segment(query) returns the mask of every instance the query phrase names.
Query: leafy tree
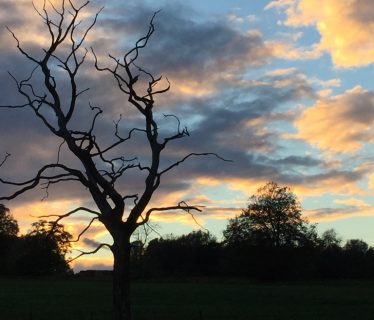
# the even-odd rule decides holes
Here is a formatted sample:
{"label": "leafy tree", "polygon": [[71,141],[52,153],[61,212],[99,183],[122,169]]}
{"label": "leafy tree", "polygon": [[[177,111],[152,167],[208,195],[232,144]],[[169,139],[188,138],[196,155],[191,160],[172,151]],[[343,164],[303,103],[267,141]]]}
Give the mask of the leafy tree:
{"label": "leafy tree", "polygon": [[17,235],[19,231],[18,223],[17,222],[11,214],[8,208],[7,209],[4,205],[0,204],[0,236],[17,236]]}
{"label": "leafy tree", "polygon": [[241,215],[230,220],[224,234],[225,240],[227,244],[238,242],[248,242],[253,245],[277,247],[297,247],[315,243],[317,236],[314,225],[309,225],[306,219],[302,218],[300,203],[288,187],[282,187],[274,182],[270,182],[258,189],[256,194],[251,197],[248,207],[243,211]]}
{"label": "leafy tree", "polygon": [[17,239],[17,235],[19,231],[18,223],[11,214],[8,208],[1,204],[0,205],[0,263],[0,274],[6,273],[7,269],[7,262],[9,257],[9,253],[14,243]]}
{"label": "leafy tree", "polygon": [[369,250],[368,244],[362,240],[358,239],[349,239],[343,248],[344,258],[344,270],[345,276],[350,277],[357,278],[364,277],[368,273],[367,266],[368,266],[367,262],[368,258],[367,254]]}
{"label": "leafy tree", "polygon": [[131,273],[133,278],[138,278],[144,276],[145,268],[144,257],[145,253],[145,249],[149,241],[154,238],[153,234],[158,233],[156,230],[158,227],[158,225],[154,223],[149,223],[142,226],[135,231],[132,236],[131,249]]}
{"label": "leafy tree", "polygon": [[329,248],[338,247],[341,245],[342,239],[337,233],[334,229],[329,229],[322,233],[322,234],[319,240],[321,246],[326,249]]}
{"label": "leafy tree", "polygon": [[8,263],[8,267],[11,272],[15,274],[28,275],[42,275],[63,274],[68,273],[70,269],[65,257],[69,251],[71,234],[64,230],[63,226],[52,223],[42,220],[32,224],[32,229],[26,235],[19,238],[13,246],[9,255]]}
{"label": "leafy tree", "polygon": [[65,229],[63,225],[61,224],[44,220],[39,220],[39,221],[32,223],[32,227],[27,234],[28,237],[39,237],[42,239],[50,240],[54,244],[55,250],[59,255],[64,256],[70,251],[72,235],[67,231]]}
{"label": "leafy tree", "polygon": [[223,232],[224,240],[225,243],[231,245],[243,244],[244,243],[251,244],[254,239],[253,230],[249,227],[248,222],[248,217],[242,213],[241,215],[237,216],[232,219],[230,219],[228,224],[226,228]]}
{"label": "leafy tree", "polygon": [[367,243],[362,240],[358,239],[351,239],[347,241],[344,247],[344,250],[358,255],[363,255],[368,251],[369,247]]}
{"label": "leafy tree", "polygon": [[176,275],[207,275],[215,273],[218,269],[218,263],[220,252],[220,246],[216,239],[209,232],[197,231],[177,237],[171,235],[165,238],[161,238],[150,241],[145,253],[145,257],[148,267],[148,274],[165,276]]}
{"label": "leafy tree", "polygon": [[202,246],[206,246],[215,245],[217,244],[217,240],[211,233],[207,231],[205,232],[201,230],[197,230],[199,231],[193,231],[189,234],[180,236],[178,239],[183,245],[191,247]]}
{"label": "leafy tree", "polygon": [[[77,183],[89,193],[97,208],[80,207],[58,216],[56,222],[83,211],[93,216],[92,220],[80,235],[89,229],[92,222],[96,220],[101,222],[113,238],[113,244],[102,244],[89,253],[94,253],[107,245],[113,254],[113,289],[114,319],[119,320],[131,320],[130,294],[130,270],[131,236],[138,227],[148,223],[152,213],[156,211],[181,210],[188,211],[201,209],[182,202],[163,207],[152,207],[150,202],[159,186],[163,177],[182,163],[195,156],[217,155],[213,153],[188,153],[174,162],[162,161],[164,152],[171,143],[179,139],[189,136],[188,130],[180,125],[180,121],[175,115],[164,115],[170,122],[168,127],[170,135],[163,136],[159,133],[160,125],[154,112],[157,96],[169,90],[170,86],[167,79],[163,82],[161,77],[153,75],[139,64],[139,58],[155,30],[153,16],[150,22],[148,32],[136,42],[132,49],[125,53],[119,59],[111,55],[106,67],[102,65],[93,49],[91,50],[96,70],[112,76],[117,90],[123,96],[124,108],[128,108],[137,113],[133,125],[129,122],[127,127],[116,121],[113,127],[105,129],[115,131],[111,139],[105,134],[105,130],[98,130],[99,126],[108,123],[100,120],[104,109],[87,102],[86,112],[91,112],[86,118],[76,122],[79,112],[85,112],[83,95],[88,90],[79,78],[83,73],[88,52],[85,46],[87,36],[96,23],[99,12],[93,17],[91,22],[82,22],[89,0],[78,6],[74,1],[61,1],[61,6],[44,0],[44,8],[38,12],[50,36],[50,40],[40,54],[25,49],[15,34],[10,30],[20,53],[31,66],[32,72],[21,79],[13,78],[23,102],[19,104],[1,106],[2,108],[17,109],[29,108],[33,113],[49,131],[51,135],[60,141],[55,145],[58,150],[58,161],[42,166],[31,179],[16,182],[0,179],[1,182],[19,189],[9,195],[0,197],[0,200],[11,200],[41,184],[47,188],[58,183]],[[135,150],[141,152],[135,157],[129,150],[128,143],[143,141],[145,144]],[[129,172],[143,180],[141,188],[132,185],[128,176]],[[76,161],[74,166],[67,160],[72,158]],[[175,124],[173,132],[171,123]]]}

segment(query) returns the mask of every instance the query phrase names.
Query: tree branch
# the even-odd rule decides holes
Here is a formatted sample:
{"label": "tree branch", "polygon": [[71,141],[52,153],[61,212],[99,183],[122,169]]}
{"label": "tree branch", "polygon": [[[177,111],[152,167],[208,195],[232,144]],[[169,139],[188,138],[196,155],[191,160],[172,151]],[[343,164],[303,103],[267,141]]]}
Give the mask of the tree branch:
{"label": "tree branch", "polygon": [[185,201],[181,201],[178,205],[174,206],[164,207],[158,207],[149,209],[146,213],[145,216],[142,221],[137,223],[137,227],[145,224],[148,223],[151,213],[156,211],[158,212],[167,211],[178,210],[182,210],[190,214],[198,225],[200,226],[195,219],[191,212],[193,210],[200,212],[203,212],[200,208],[196,206],[192,206],[188,205]]}
{"label": "tree branch", "polygon": [[78,234],[77,239],[68,241],[71,243],[78,242],[79,242],[82,235],[87,231],[88,231],[92,224],[95,220],[98,220],[98,217],[93,217],[95,218],[92,218],[87,226]]}
{"label": "tree branch", "polygon": [[225,159],[217,154],[215,153],[190,153],[180,160],[174,163],[168,167],[158,173],[159,177],[160,176],[178,166],[184,162],[189,158],[195,156],[207,156],[211,155],[214,156],[219,159],[226,162],[232,162],[232,160]]}
{"label": "tree branch", "polygon": [[106,246],[107,247],[110,249],[112,249],[112,246],[108,244],[104,243],[101,243],[97,248],[92,251],[87,252],[76,249],[74,250],[81,252],[78,256],[75,257],[68,260],[67,259],[67,263],[70,263],[76,260],[85,255],[91,255],[96,253],[101,249]]}
{"label": "tree branch", "polygon": [[7,160],[11,155],[10,153],[6,152],[5,156],[4,157],[4,158],[0,164],[0,167],[2,167]]}
{"label": "tree branch", "polygon": [[36,216],[39,218],[46,218],[53,217],[57,217],[59,218],[55,221],[58,223],[61,220],[74,214],[80,211],[84,211],[95,215],[98,216],[100,215],[100,212],[95,211],[91,209],[84,207],[80,207],[61,215],[48,215]]}
{"label": "tree branch", "polygon": [[[10,196],[0,197],[0,200],[10,200],[15,198],[21,194],[25,193],[25,192],[34,188],[43,180],[52,181],[57,180],[61,178],[68,177],[72,177],[71,181],[74,177],[78,179],[82,184],[87,186],[88,182],[81,172],[77,170],[69,168],[67,166],[60,164],[49,164],[42,167],[38,172],[35,177],[29,180],[21,182],[17,182],[9,181],[0,178],[0,182],[4,184],[22,187],[24,187],[16,191]],[[68,173],[49,176],[43,176],[43,173],[47,170],[52,168],[59,168],[64,170]]]}

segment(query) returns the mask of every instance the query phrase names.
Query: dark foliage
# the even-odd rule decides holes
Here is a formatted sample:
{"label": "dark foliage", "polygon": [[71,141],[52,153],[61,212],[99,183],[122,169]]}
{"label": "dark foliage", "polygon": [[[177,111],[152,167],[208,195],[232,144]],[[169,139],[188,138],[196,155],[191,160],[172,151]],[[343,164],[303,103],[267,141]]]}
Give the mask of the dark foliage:
{"label": "dark foliage", "polygon": [[146,265],[149,266],[145,273],[150,276],[169,276],[212,275],[217,273],[222,248],[215,238],[209,233],[200,231],[196,231],[189,234],[178,237],[171,236],[167,238],[155,239],[150,242],[145,252]]}
{"label": "dark foliage", "polygon": [[45,275],[64,274],[68,272],[69,267],[63,255],[60,251],[56,242],[53,238],[42,234],[38,234],[34,235],[27,235],[17,239],[11,248],[8,260],[8,273],[16,275]]}
{"label": "dark foliage", "polygon": [[0,236],[8,236],[12,237],[17,235],[19,231],[18,223],[17,222],[13,217],[10,212],[9,209],[4,206],[4,205],[0,204]]}
{"label": "dark foliage", "polygon": [[208,233],[200,231],[177,237],[172,236],[152,240],[143,252],[141,258],[137,257],[137,264],[132,273],[138,277],[180,277],[203,276],[246,277],[260,281],[284,281],[318,279],[368,278],[374,278],[374,249],[368,247],[366,243],[358,239],[349,240],[345,246],[335,245],[325,247],[320,244],[321,239],[313,246],[292,247],[258,246],[243,242],[238,242],[228,245],[224,242],[218,242]]}
{"label": "dark foliage", "polygon": [[18,229],[18,225],[16,220],[10,216],[8,211],[9,220],[12,227],[6,229],[13,231],[8,234],[4,233],[0,233],[0,252],[1,256],[0,265],[0,274],[23,275],[48,275],[65,274],[71,271],[65,259],[65,255],[68,253],[70,246],[69,242],[71,235],[66,231],[62,225],[56,224],[52,224],[47,221],[41,220],[32,224],[32,229],[26,235],[18,237],[14,231]]}
{"label": "dark foliage", "polygon": [[17,235],[19,230],[18,224],[17,222],[10,213],[9,209],[4,206],[5,205],[0,204],[0,263],[0,274],[6,273],[7,267],[7,263],[9,256],[9,250],[17,239]]}
{"label": "dark foliage", "polygon": [[137,276],[221,276],[248,277],[263,281],[277,281],[320,278],[357,278],[374,277],[374,249],[370,248],[364,241],[356,239],[348,240],[345,245],[341,246],[342,241],[334,229],[327,230],[319,238],[316,230],[316,226],[308,223],[302,216],[300,203],[288,187],[282,187],[274,182],[269,182],[250,198],[250,202],[247,208],[240,215],[229,221],[223,233],[223,241],[220,243],[207,232],[198,231],[178,237],[170,236],[166,238],[155,239],[145,248],[139,240],[133,248],[133,262]]}
{"label": "dark foliage", "polygon": [[229,220],[228,224],[223,233],[223,241],[220,243],[207,232],[197,231],[178,237],[170,236],[166,238],[155,239],[145,248],[138,244],[142,249],[142,257],[136,256],[136,270],[143,270],[141,275],[152,276],[234,276],[254,278],[260,281],[284,281],[305,279],[346,278],[357,278],[374,277],[374,249],[370,248],[364,241],[356,239],[348,240],[344,246],[340,245],[342,241],[334,229],[327,230],[319,238],[315,226],[310,224],[302,217],[300,205],[295,195],[286,187],[281,187],[274,182],[269,182],[250,198],[250,203],[241,215]]}
{"label": "dark foliage", "polygon": [[229,224],[224,232],[224,237],[227,244],[235,244],[239,242],[245,242],[252,246],[271,247],[297,247],[314,245],[317,238],[314,225],[310,225],[307,220],[302,217],[300,204],[296,197],[288,187],[282,187],[274,182],[269,182],[263,187],[258,189],[257,193],[250,198],[250,202],[247,208],[243,211],[241,215],[229,220]]}

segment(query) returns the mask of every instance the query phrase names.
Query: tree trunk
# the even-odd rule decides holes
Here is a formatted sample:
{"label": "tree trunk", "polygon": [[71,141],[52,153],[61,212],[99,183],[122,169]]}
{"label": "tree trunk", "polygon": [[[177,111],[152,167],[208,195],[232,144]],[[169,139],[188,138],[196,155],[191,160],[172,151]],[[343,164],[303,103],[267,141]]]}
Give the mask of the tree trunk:
{"label": "tree trunk", "polygon": [[130,289],[130,252],[131,248],[130,244],[130,240],[126,237],[125,238],[121,237],[121,239],[114,239],[114,243],[112,249],[113,254],[114,258],[113,273],[113,300],[114,316],[114,320],[131,320],[131,312]]}

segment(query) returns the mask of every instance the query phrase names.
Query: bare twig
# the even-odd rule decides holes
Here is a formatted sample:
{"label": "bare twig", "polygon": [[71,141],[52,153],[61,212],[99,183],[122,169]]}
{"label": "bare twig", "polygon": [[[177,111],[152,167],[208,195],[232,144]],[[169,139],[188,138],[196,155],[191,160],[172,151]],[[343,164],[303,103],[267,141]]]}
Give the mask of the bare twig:
{"label": "bare twig", "polygon": [[4,158],[0,164],[0,167],[4,165],[4,164],[11,155],[12,154],[6,153],[4,157]]}
{"label": "bare twig", "polygon": [[95,249],[91,251],[83,251],[76,249],[75,250],[81,253],[77,256],[66,261],[68,262],[66,263],[70,263],[76,260],[85,255],[91,255],[97,253],[98,251],[104,247],[108,247],[110,250],[112,247],[112,246],[108,244],[104,243],[102,243]]}
{"label": "bare twig", "polygon": [[141,222],[138,222],[138,226],[142,225],[148,222],[150,217],[151,213],[156,211],[159,212],[169,211],[178,210],[182,210],[189,213],[193,210],[200,212],[202,211],[199,207],[195,206],[189,206],[186,202],[182,201],[177,205],[175,206],[162,207],[158,207],[149,209],[145,214],[145,216],[142,220]]}
{"label": "bare twig", "polygon": [[182,160],[177,161],[163,170],[159,172],[159,174],[160,176],[178,166],[184,162],[189,158],[195,156],[213,156],[223,161],[228,162],[232,162],[232,160],[225,159],[215,153],[191,153],[180,159]]}

